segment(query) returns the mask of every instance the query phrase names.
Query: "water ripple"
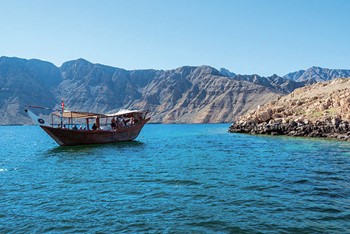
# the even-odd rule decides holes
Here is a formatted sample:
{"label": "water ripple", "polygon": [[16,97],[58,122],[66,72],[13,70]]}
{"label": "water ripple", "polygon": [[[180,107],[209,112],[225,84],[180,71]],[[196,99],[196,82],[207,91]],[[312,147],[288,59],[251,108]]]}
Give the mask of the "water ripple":
{"label": "water ripple", "polygon": [[39,129],[35,127],[0,127],[0,134],[7,137],[0,138],[0,144],[8,146],[0,148],[0,196],[1,200],[0,225],[0,233],[7,233],[78,232],[123,233],[303,233],[349,233],[350,227],[350,153],[349,143],[312,139],[297,139],[285,137],[267,137],[225,133],[229,125],[147,125],[141,135],[139,141],[119,144],[71,147],[59,147]]}

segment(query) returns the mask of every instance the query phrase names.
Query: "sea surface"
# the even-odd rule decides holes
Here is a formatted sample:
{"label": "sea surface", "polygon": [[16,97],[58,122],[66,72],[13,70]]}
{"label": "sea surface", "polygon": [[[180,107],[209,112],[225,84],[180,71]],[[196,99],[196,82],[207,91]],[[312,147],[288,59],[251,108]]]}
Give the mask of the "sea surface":
{"label": "sea surface", "polygon": [[350,143],[318,139],[259,136],[227,133],[229,124],[187,125],[169,125],[147,124],[135,142],[103,145],[70,147],[60,147],[37,126],[0,126],[0,233],[219,233],[350,233]]}

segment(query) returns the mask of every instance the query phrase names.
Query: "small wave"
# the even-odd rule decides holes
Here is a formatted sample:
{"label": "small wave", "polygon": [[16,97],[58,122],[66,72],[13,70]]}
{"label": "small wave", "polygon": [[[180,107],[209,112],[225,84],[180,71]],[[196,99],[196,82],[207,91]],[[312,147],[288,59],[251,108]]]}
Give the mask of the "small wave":
{"label": "small wave", "polygon": [[292,183],[299,184],[304,184],[310,182],[306,179],[299,179],[301,180],[297,180]]}
{"label": "small wave", "polygon": [[342,213],[342,210],[340,210],[336,208],[329,207],[325,207],[311,206],[313,207],[308,207],[307,210],[310,211],[318,212],[323,213],[328,213],[333,214]]}
{"label": "small wave", "polygon": [[165,184],[180,186],[192,186],[199,185],[201,184],[193,180],[167,180],[162,182]]}
{"label": "small wave", "polygon": [[279,187],[275,185],[250,185],[248,186],[243,187],[241,188],[245,190],[258,191],[266,191],[270,189],[277,188]]}
{"label": "small wave", "polygon": [[4,172],[8,170],[5,168],[0,168],[0,172]]}
{"label": "small wave", "polygon": [[329,176],[330,177],[326,178],[328,180],[333,181],[331,180],[336,181],[344,181],[344,178],[340,176]]}
{"label": "small wave", "polygon": [[325,176],[329,175],[328,176],[336,174],[332,171],[324,171],[318,170],[313,172],[319,175],[327,175]]}
{"label": "small wave", "polygon": [[315,192],[316,191],[319,191],[324,192],[331,191],[331,189],[327,187],[314,187]]}
{"label": "small wave", "polygon": [[193,180],[183,180],[171,179],[167,180],[163,179],[156,179],[152,180],[141,180],[141,182],[152,183],[157,183],[169,185],[182,186],[197,186],[202,184],[198,182]]}

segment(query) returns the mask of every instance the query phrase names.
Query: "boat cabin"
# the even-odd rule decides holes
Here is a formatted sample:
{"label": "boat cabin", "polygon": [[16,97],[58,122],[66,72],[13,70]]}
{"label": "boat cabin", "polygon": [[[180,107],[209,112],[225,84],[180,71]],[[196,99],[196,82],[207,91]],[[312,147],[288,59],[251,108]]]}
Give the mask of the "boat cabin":
{"label": "boat cabin", "polygon": [[145,119],[147,112],[140,111],[134,110],[122,110],[116,113],[110,114],[102,114],[86,112],[66,111],[58,111],[51,113],[51,127],[71,129],[74,130],[112,130],[124,128],[131,127],[140,123]]}

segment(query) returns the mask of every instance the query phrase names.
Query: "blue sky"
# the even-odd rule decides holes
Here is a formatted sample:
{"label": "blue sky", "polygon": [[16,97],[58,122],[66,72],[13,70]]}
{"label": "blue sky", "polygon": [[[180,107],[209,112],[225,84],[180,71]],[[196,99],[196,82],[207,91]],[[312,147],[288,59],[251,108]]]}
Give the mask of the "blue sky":
{"label": "blue sky", "polygon": [[0,56],[35,58],[51,62],[58,66],[69,60],[84,58],[92,62],[128,69],[171,69],[186,65],[209,65],[217,68],[224,67],[238,74],[258,74],[266,76],[274,74],[283,75],[290,72],[315,66],[350,69],[350,13],[350,1],[344,0],[164,0],[94,0],[30,0],[0,0]]}

